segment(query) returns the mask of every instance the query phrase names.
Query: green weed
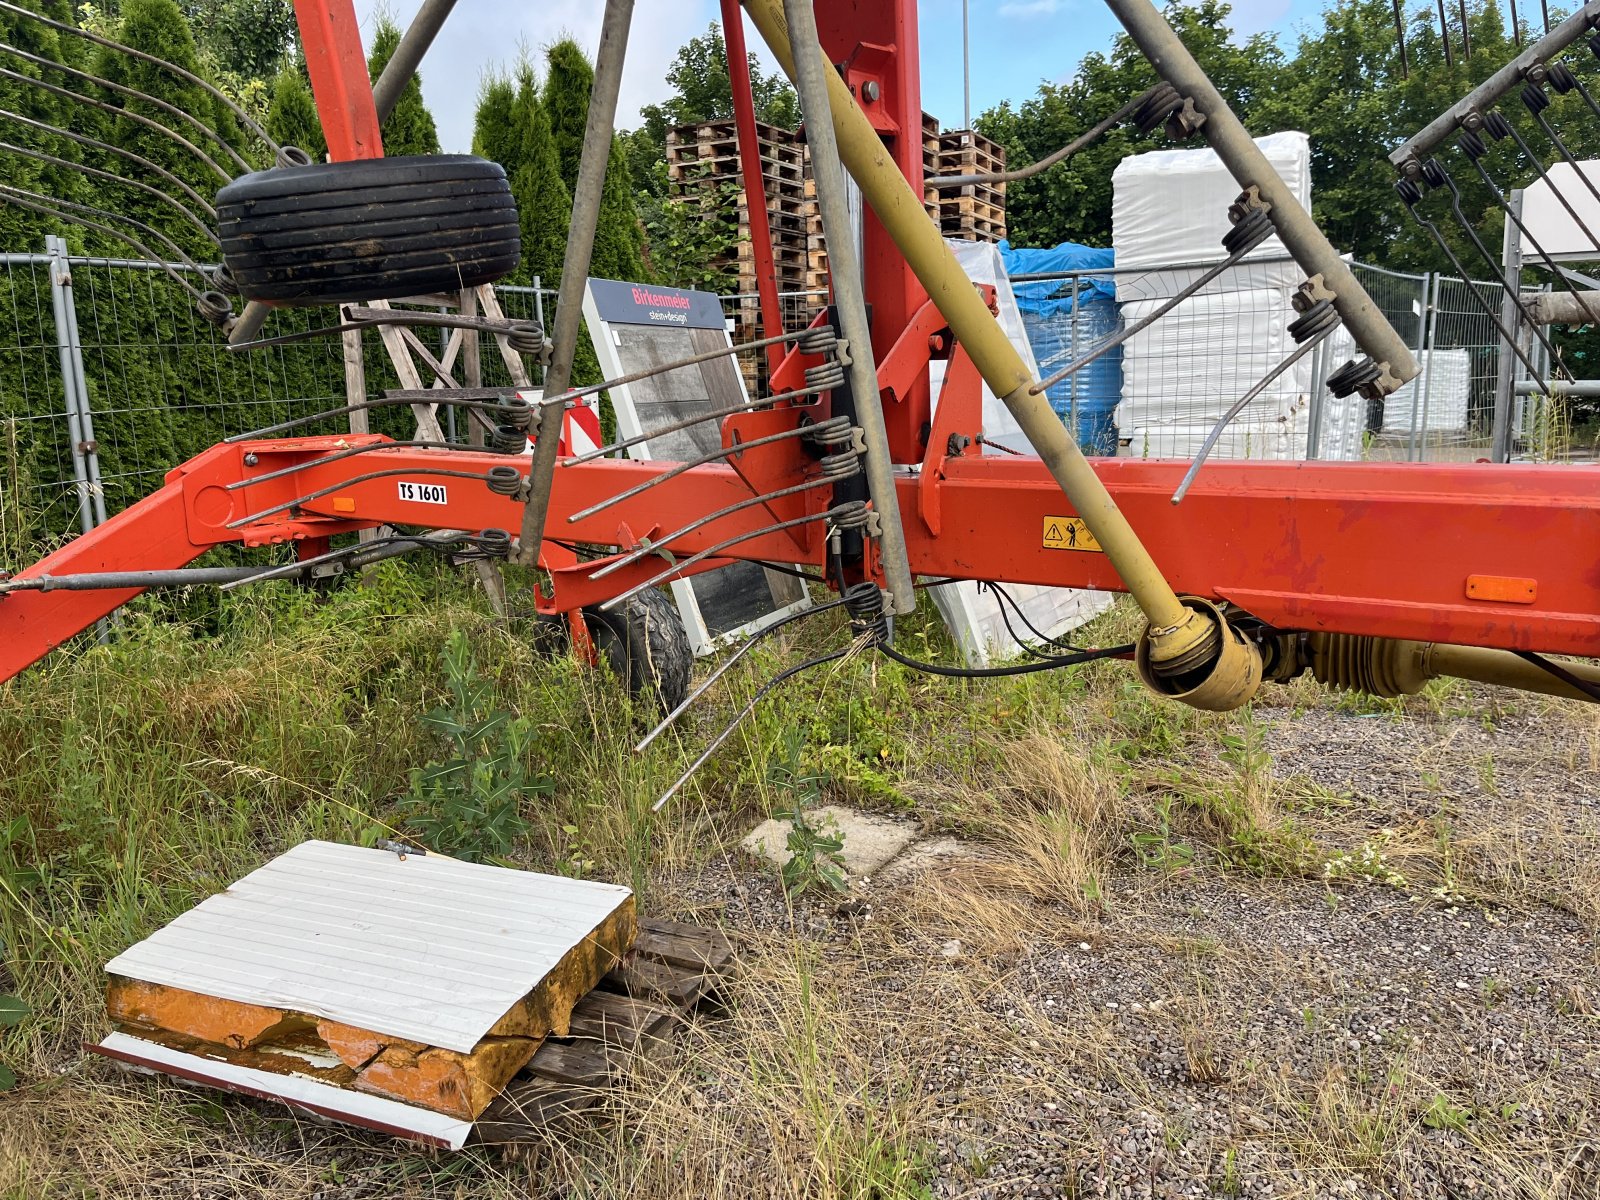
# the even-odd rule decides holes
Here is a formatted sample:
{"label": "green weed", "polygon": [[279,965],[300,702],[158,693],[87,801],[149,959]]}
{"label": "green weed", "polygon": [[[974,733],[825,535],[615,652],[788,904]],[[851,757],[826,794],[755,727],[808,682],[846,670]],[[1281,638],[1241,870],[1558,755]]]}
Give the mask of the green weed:
{"label": "green weed", "polygon": [[429,711],[422,720],[426,728],[442,737],[454,752],[452,757],[411,772],[411,793],[396,805],[408,830],[424,845],[445,854],[477,860],[506,860],[531,826],[520,810],[525,797],[553,792],[553,780],[532,774],[527,766],[532,734],[531,724],[492,707],[494,684],[480,674],[465,633],[456,628],[448,637],[441,657],[452,702]]}

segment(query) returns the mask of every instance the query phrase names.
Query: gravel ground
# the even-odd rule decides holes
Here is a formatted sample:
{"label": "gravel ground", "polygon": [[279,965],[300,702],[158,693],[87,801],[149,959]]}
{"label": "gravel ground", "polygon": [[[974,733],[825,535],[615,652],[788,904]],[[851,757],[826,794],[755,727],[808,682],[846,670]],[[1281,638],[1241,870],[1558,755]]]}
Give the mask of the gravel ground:
{"label": "gravel ground", "polygon": [[[980,859],[945,859],[917,877],[862,889],[870,911],[809,900],[792,909],[768,877],[739,860],[688,888],[702,911],[757,939],[794,931],[819,946],[818,978],[850,982],[862,1051],[889,1072],[910,1070],[927,1099],[935,1196],[1586,1197],[1600,1195],[1594,1104],[1600,1097],[1600,1036],[1590,998],[1600,999],[1594,924],[1586,910],[1596,833],[1592,729],[1567,712],[1484,715],[1472,713],[1259,712],[1278,780],[1310,782],[1323,801],[1308,818],[1325,848],[1392,847],[1396,859],[1373,879],[1262,879],[1219,869],[1202,858],[1175,873],[1122,869],[1109,882],[1105,911],[1089,916],[1014,896],[999,899],[1025,915],[1015,936],[986,939],[970,918],[986,902]],[[958,975],[978,1008],[978,1024],[942,1037],[915,1021],[883,1033],[873,1013],[942,1009]],[[1549,862],[1572,865],[1567,878],[1550,882]],[[1455,839],[1441,855],[1440,823]],[[1534,880],[1506,896],[1499,884]]]}

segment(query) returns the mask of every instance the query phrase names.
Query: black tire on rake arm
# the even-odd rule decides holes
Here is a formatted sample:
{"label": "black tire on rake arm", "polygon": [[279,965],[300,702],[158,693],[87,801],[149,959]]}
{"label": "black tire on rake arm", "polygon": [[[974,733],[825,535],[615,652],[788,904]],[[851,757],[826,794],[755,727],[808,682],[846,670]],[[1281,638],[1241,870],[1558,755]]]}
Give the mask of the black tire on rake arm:
{"label": "black tire on rake arm", "polygon": [[304,306],[450,292],[498,280],[518,267],[521,251],[518,215],[505,174],[498,164],[467,154],[372,159],[277,168],[241,177],[218,192],[216,206],[223,259],[245,299]]}
{"label": "black tire on rake arm", "polygon": [[665,713],[679,705],[688,693],[694,661],[688,638],[676,607],[667,592],[653,588],[635,596],[619,609],[607,613],[596,607],[583,611],[596,648],[636,698],[652,700]]}

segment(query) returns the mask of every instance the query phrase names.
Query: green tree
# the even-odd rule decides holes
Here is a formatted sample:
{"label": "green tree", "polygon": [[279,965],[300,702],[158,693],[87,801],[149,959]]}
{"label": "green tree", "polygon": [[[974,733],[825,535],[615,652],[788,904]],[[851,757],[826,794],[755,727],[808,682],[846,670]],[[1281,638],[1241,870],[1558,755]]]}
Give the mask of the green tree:
{"label": "green tree", "polygon": [[[231,164],[214,143],[187,124],[181,134],[211,162],[156,129],[126,117],[95,113],[96,136],[163,166],[203,196],[210,199],[231,174]],[[97,73],[161,99],[198,119],[234,145],[241,141],[233,114],[212,93],[154,64],[106,47],[97,54]],[[118,38],[129,45],[199,75],[204,71],[190,27],[175,0],[124,0]],[[161,231],[198,259],[210,258],[214,248],[176,212],[149,195],[130,191],[116,209]],[[116,94],[105,98],[125,112],[142,116],[170,129],[175,122],[169,114],[143,101]],[[96,165],[117,174],[134,175],[139,169],[122,157],[108,156]],[[176,189],[164,182],[147,179],[171,193]],[[163,254],[168,253],[161,244],[149,248]],[[127,246],[117,245],[114,252],[127,254]]]}
{"label": "green tree", "polygon": [[[1036,161],[1078,137],[1159,80],[1154,70],[1126,33],[1118,33],[1109,53],[1092,52],[1084,56],[1074,77],[1062,84],[1042,83],[1036,96],[1015,107],[1008,101],[985,112],[974,122],[979,131],[1003,145],[1010,167]],[[1007,221],[1012,240],[1020,245],[1052,245],[1065,240],[1104,245],[1110,244],[1111,177],[1117,163],[1128,155],[1173,144],[1161,130],[1143,137],[1126,121],[1077,154],[1069,164],[1007,187]],[[1257,34],[1237,44],[1227,20],[1231,8],[1220,0],[1199,0],[1197,4],[1170,3],[1163,12],[1184,42],[1252,133],[1267,132],[1254,117],[1257,100],[1276,89],[1284,71],[1282,55],[1270,34]]]}
{"label": "green tree", "polygon": [[[420,73],[413,76],[401,93],[390,116],[382,123],[381,131],[386,157],[438,154],[440,150],[436,124],[423,99]],[[402,33],[392,20],[385,16],[378,21],[369,58],[370,79],[375,83],[393,54]]]}
{"label": "green tree", "polygon": [[199,42],[202,55],[212,75],[231,75],[242,80],[271,81],[293,51],[297,26],[291,0],[185,0],[184,9]]}
{"label": "green tree", "polygon": [[515,160],[511,182],[522,227],[522,283],[538,276],[546,287],[559,286],[571,213],[571,198],[562,176],[549,122],[531,62],[524,61],[517,67],[515,96],[510,127],[514,136],[508,146]]}
{"label": "green tree", "polygon": [[475,155],[500,164],[511,178],[521,164],[521,150],[513,125],[518,93],[510,78],[502,74],[493,74],[486,77],[481,87],[476,111],[472,150]]}
{"label": "green tree", "polygon": [[[732,92],[726,50],[719,24],[712,23],[705,34],[694,38],[679,49],[665,79],[674,91],[668,101],[641,107],[642,126],[624,135],[625,151],[636,189],[643,195],[666,196],[667,182],[664,170],[659,169],[665,157],[667,133],[676,126],[733,118]],[[797,94],[780,72],[763,72],[754,53],[747,55],[756,120],[790,130],[799,127],[801,116]]]}
{"label": "green tree", "polygon": [[[22,155],[0,152],[0,179],[12,187],[55,198],[82,200],[86,198],[81,173]],[[81,58],[76,40],[20,15],[0,10],[0,39],[24,51],[53,61],[73,65]],[[0,78],[0,108],[49,125],[72,127],[78,119],[81,106],[19,81]],[[12,204],[0,204],[0,249],[11,251],[39,251],[45,234],[63,231],[62,221]],[[80,149],[68,139],[37,130],[16,121],[0,120],[0,139],[70,161],[80,160]],[[21,75],[65,87],[70,81],[59,72],[7,55],[3,65]],[[63,13],[60,5],[46,5],[43,10],[56,19],[71,20],[70,10]]]}
{"label": "green tree", "polygon": [[283,146],[295,146],[305,150],[317,163],[324,159],[327,151],[324,133],[312,92],[301,63],[287,63],[278,73],[273,83],[266,127],[273,139]]}
{"label": "green tree", "polygon": [[594,80],[593,67],[577,42],[568,36],[554,43],[546,50],[547,67],[542,98],[549,120],[553,141],[562,178],[570,192],[575,189],[585,136],[587,113]]}
{"label": "green tree", "polygon": [[[570,191],[574,190],[583,149],[588,107],[593,84],[593,68],[579,45],[569,37],[553,44],[547,51],[547,71],[542,96],[563,181]],[[608,157],[591,263],[591,273],[600,277],[629,280],[643,279],[645,272],[642,256],[643,234],[623,140],[613,137]]]}

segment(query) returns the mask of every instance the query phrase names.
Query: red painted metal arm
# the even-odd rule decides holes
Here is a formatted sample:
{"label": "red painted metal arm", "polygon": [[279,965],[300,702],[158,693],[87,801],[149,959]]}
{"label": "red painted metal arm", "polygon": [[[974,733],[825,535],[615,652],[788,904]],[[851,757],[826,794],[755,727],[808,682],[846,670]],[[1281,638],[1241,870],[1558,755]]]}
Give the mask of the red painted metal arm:
{"label": "red painted metal arm", "polygon": [[[1588,549],[1600,543],[1600,468],[1235,462],[1210,464],[1180,507],[1169,501],[1187,463],[1110,459],[1095,467],[1177,591],[1230,602],[1275,627],[1600,657],[1600,569]],[[375,438],[311,438],[217,446],[173,473],[164,489],[25,572],[26,576],[182,566],[211,545],[234,540],[259,545],[320,538],[378,524],[473,530],[512,527],[520,507],[476,478],[441,476],[438,471],[481,473],[526,459],[394,447],[331,462],[240,490],[226,486]],[[1121,585],[1105,556],[1050,534],[1073,513],[1038,459],[972,453],[945,456],[937,489],[941,531],[911,521],[905,532],[917,574],[1117,590]],[[671,464],[604,459],[558,469],[551,524],[565,540],[626,547],[752,497],[752,486],[781,476],[781,462],[760,465],[753,448],[739,468],[712,465],[687,471],[624,502],[572,523],[567,517],[670,469]],[[0,680],[11,676],[136,593],[20,592],[0,597]],[[773,533],[773,514],[759,503],[719,517],[671,544],[679,558],[742,537],[717,557],[819,563],[825,550],[821,522]],[[663,569],[663,559],[651,556],[597,581],[597,563],[572,563],[556,571],[551,608],[573,609],[614,597]],[[828,505],[828,487],[803,492],[796,511],[816,516]],[[904,510],[914,509],[923,482],[908,473],[900,482]],[[298,498],[296,508],[258,515]]]}
{"label": "red painted metal arm", "polygon": [[331,160],[339,161],[383,157],[380,129],[352,0],[295,0],[294,6],[304,48],[307,67]]}
{"label": "red painted metal arm", "polygon": [[[23,578],[134,570],[169,569],[187,565],[207,549],[173,533],[182,531],[184,496],[182,483],[174,481],[90,532],[83,535],[19,574]],[[7,680],[139,594],[133,590],[114,591],[23,591],[0,597],[0,681]]]}
{"label": "red painted metal arm", "polygon": [[[743,12],[739,0],[720,0],[743,187],[750,228],[750,239],[756,266],[756,280],[762,318],[762,336],[770,338],[783,332],[783,316],[777,289],[773,248],[743,23]],[[769,368],[777,368],[784,348],[775,345],[767,349]]]}

